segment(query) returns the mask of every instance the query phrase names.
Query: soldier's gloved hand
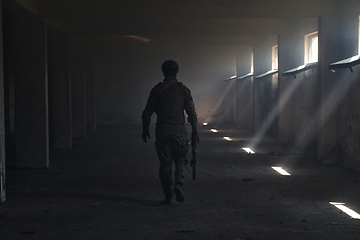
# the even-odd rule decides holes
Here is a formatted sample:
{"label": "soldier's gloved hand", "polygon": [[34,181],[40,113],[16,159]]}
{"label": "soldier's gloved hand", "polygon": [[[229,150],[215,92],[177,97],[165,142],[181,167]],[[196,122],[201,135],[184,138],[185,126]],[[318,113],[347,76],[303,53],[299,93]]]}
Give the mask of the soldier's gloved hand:
{"label": "soldier's gloved hand", "polygon": [[145,143],[147,142],[147,138],[151,139],[150,138],[150,133],[147,131],[143,131],[142,134],[142,138]]}
{"label": "soldier's gloved hand", "polygon": [[145,124],[143,126],[142,138],[145,143],[147,142],[147,138],[149,138],[150,140],[149,126]]}

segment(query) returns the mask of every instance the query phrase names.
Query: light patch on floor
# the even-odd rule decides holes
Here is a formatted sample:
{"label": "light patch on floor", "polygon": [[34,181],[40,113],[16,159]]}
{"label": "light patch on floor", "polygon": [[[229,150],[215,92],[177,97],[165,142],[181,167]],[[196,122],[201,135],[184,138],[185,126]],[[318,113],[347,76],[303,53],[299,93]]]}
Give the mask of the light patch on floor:
{"label": "light patch on floor", "polygon": [[248,148],[241,148],[248,153],[252,154],[256,154],[255,153],[252,149]]}
{"label": "light patch on floor", "polygon": [[287,176],[292,175],[285,170],[281,168],[283,167],[273,167],[275,166],[271,167],[276,171],[282,175]]}
{"label": "light patch on floor", "polygon": [[358,213],[351,209],[345,206],[345,203],[334,202],[330,202],[330,204],[336,207],[342,211],[347,214],[351,217],[355,219],[360,219],[360,215]]}

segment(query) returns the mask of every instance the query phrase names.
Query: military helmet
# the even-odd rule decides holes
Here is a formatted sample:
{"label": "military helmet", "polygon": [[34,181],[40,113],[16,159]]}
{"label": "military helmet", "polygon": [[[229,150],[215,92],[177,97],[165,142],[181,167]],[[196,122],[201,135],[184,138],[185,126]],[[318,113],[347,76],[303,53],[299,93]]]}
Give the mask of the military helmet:
{"label": "military helmet", "polygon": [[162,67],[162,72],[165,73],[178,73],[179,69],[179,67],[177,63],[173,60],[168,60],[163,63],[161,69]]}

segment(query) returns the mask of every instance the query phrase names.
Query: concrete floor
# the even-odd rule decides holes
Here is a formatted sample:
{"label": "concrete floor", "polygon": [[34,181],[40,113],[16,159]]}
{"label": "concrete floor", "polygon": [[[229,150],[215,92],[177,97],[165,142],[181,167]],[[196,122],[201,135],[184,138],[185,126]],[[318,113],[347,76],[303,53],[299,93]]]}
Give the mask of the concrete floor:
{"label": "concrete floor", "polygon": [[[185,186],[185,203],[163,204],[163,196],[158,177],[158,162],[155,151],[153,137],[146,145],[140,138],[141,126],[119,126],[113,127],[101,128],[94,132],[90,132],[86,140],[74,140],[73,151],[57,152],[51,151],[50,169],[7,169],[7,202],[0,206],[0,240],[37,239],[134,239],[138,240],[181,239],[207,239],[242,240],[273,239],[326,239],[347,240],[360,238],[360,220],[353,219],[330,204],[330,201],[343,202],[356,211],[360,212],[360,174],[352,172],[339,166],[318,164],[313,156],[291,151],[271,140],[267,139],[260,144],[255,155],[246,154],[240,148],[252,139],[252,133],[226,130],[215,133],[209,131],[211,126],[201,127],[200,135],[201,141],[198,147],[198,173],[196,182],[191,179],[191,168]],[[292,176],[282,176],[272,169],[271,166],[281,166],[289,172]],[[231,142],[222,139],[224,135],[235,139]]]}

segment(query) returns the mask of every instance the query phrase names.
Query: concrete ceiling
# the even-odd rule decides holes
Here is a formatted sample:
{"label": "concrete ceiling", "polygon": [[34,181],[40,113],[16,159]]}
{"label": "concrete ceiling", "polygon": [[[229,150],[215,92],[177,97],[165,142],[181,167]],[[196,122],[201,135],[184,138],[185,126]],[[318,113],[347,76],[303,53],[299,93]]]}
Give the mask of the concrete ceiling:
{"label": "concrete ceiling", "polygon": [[263,35],[280,33],[284,25],[284,20],[279,18],[191,18],[143,19],[121,19],[117,18],[95,19],[88,19],[84,18],[76,19],[55,19],[51,18],[48,22],[72,36],[77,35],[99,35],[103,36],[110,35]]}
{"label": "concrete ceiling", "polygon": [[[333,10],[332,6],[342,2],[338,0],[241,0],[104,0],[100,1],[96,0],[37,0],[32,2],[38,2],[40,15],[47,18],[114,18],[133,19],[146,18],[144,19],[158,18],[162,19],[178,17],[195,18],[207,18],[248,17],[252,18],[285,17],[316,17],[325,14],[327,14]],[[29,0],[16,0],[19,2],[29,2]],[[345,0],[351,2],[353,0]],[[33,3],[32,6],[37,5]]]}
{"label": "concrete ceiling", "polygon": [[175,34],[179,35],[210,34],[231,34],[252,35],[277,33],[282,26],[284,19],[290,18],[315,18],[322,15],[331,15],[335,11],[339,10],[344,3],[348,4],[359,5],[359,1],[351,0],[342,1],[338,0],[221,0],[100,0],[3,0],[4,8],[12,8],[15,3],[23,6],[39,16],[46,18],[51,23],[71,35],[112,35],[135,34]]}
{"label": "concrete ceiling", "polygon": [[[78,41],[88,45],[112,44],[127,43],[126,35],[137,35],[151,39],[153,43],[163,44],[167,42],[180,43],[190,42],[196,44],[202,42],[208,44],[252,44],[258,36],[279,34],[284,30],[284,26],[290,18],[310,18],[315,19],[319,16],[332,14],[340,9],[344,1],[335,0],[202,0],[75,0],[3,0],[3,5],[6,10],[16,14],[23,14],[18,9],[20,5],[37,15],[46,18],[48,23],[70,36],[75,36]],[[358,0],[346,0],[346,4],[360,5]]]}

